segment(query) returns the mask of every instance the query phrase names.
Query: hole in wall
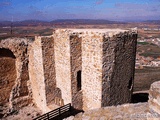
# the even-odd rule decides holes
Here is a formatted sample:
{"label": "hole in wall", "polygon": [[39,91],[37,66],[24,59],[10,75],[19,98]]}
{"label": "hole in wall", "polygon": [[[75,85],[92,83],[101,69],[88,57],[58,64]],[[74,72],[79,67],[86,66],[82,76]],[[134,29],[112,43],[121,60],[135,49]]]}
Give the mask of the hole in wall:
{"label": "hole in wall", "polygon": [[130,79],[127,87],[129,88],[127,89],[131,89],[132,87],[132,80],[133,82],[132,78],[132,76]]}
{"label": "hole in wall", "polygon": [[148,98],[149,94],[147,93],[136,93],[132,95],[132,103],[145,102],[149,101],[148,100]]}
{"label": "hole in wall", "polygon": [[2,48],[0,48],[0,57],[5,57],[16,58],[13,53],[13,52],[8,49]]}
{"label": "hole in wall", "polygon": [[81,70],[77,72],[77,90],[80,91],[81,89]]}

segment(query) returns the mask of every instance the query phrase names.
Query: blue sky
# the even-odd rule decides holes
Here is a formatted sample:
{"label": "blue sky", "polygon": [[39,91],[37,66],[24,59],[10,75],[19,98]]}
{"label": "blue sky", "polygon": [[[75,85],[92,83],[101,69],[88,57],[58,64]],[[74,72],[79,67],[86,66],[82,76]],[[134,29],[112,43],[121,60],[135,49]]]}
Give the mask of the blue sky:
{"label": "blue sky", "polygon": [[49,21],[57,19],[103,19],[112,20],[125,21],[146,20],[160,20],[160,0],[0,0],[0,20],[12,20],[16,21],[32,19],[45,20]]}

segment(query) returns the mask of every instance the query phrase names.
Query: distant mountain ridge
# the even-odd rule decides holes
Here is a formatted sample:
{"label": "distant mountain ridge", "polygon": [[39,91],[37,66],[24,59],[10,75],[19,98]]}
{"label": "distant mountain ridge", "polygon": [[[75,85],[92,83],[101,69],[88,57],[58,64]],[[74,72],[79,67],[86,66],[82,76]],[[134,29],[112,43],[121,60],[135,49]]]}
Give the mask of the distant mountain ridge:
{"label": "distant mountain ridge", "polygon": [[56,23],[71,24],[119,24],[120,23],[121,24],[125,22],[114,21],[99,19],[61,19],[57,20],[54,20],[50,22],[56,24]]}
{"label": "distant mountain ridge", "polygon": [[[133,22],[129,22],[113,21],[101,19],[57,19],[59,20],[48,21],[36,20],[32,20],[16,21],[13,22],[9,21],[0,21],[0,27],[11,26],[11,22],[13,25],[14,26],[37,26],[41,25],[43,26],[58,25],[98,25],[113,24],[124,24],[131,23]],[[145,23],[160,24],[160,20],[146,20],[148,21],[143,21],[137,23]]]}
{"label": "distant mountain ridge", "polygon": [[143,22],[148,23],[160,24],[160,20],[148,20]]}
{"label": "distant mountain ridge", "polygon": [[[85,25],[95,25],[95,24],[99,25],[103,24],[101,25],[106,24],[124,24],[125,22],[112,21],[106,20],[102,20],[96,19],[98,20],[88,19],[59,19],[57,20],[49,21],[33,20],[31,20],[17,21],[13,22],[14,27],[15,26],[31,26],[46,25],[74,25],[78,24]],[[6,26],[10,26],[12,22],[10,21],[0,21],[0,25],[1,27]]]}

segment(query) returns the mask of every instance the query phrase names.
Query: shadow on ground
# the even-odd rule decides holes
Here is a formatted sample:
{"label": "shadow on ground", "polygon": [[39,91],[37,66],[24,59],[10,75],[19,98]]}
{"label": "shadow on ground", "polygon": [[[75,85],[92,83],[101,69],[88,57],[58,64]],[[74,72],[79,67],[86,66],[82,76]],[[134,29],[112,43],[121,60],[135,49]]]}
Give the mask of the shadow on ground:
{"label": "shadow on ground", "polygon": [[147,93],[136,93],[132,95],[132,103],[146,102],[148,101],[148,98],[149,94]]}
{"label": "shadow on ground", "polygon": [[50,120],[61,120],[68,117],[73,116],[74,116],[79,113],[81,112],[85,112],[82,110],[78,110],[72,107],[71,106],[71,110],[64,113]]}

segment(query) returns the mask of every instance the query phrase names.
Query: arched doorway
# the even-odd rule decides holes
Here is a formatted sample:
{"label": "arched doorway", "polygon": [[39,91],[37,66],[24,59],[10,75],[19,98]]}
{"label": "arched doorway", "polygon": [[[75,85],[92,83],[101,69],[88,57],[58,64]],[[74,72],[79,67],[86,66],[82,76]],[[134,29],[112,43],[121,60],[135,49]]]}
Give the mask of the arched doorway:
{"label": "arched doorway", "polygon": [[11,91],[15,83],[16,77],[17,77],[16,72],[16,59],[13,53],[13,52],[8,49],[2,48],[0,48],[0,104],[1,106],[4,105],[9,102],[9,98],[10,98]]}

